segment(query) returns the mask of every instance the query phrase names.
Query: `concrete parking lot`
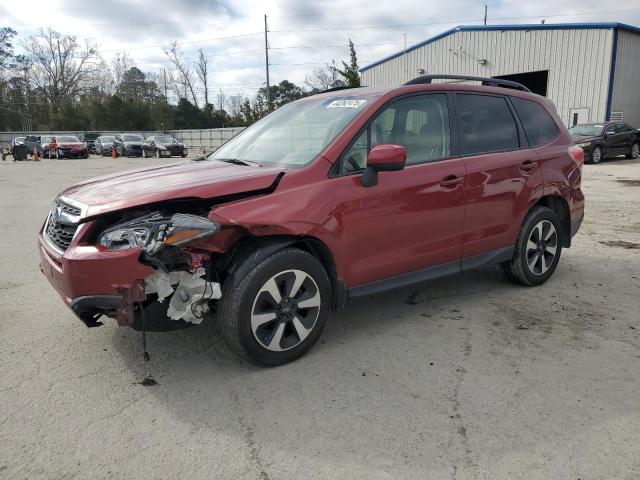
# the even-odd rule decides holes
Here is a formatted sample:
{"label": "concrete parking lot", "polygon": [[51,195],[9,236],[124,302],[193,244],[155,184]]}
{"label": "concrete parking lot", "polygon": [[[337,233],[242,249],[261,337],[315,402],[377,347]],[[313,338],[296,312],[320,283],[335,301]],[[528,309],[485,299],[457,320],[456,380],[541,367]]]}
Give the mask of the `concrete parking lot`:
{"label": "concrete parking lot", "polygon": [[[84,160],[0,163],[0,227],[3,234],[0,280],[0,479],[128,478],[387,479],[396,478],[453,479],[640,479],[640,161],[622,160],[584,166],[587,217],[572,249],[564,251],[559,268],[548,283],[538,288],[517,287],[507,282],[497,268],[490,268],[353,302],[333,317],[316,347],[296,363],[269,370],[238,362],[218,337],[215,320],[181,332],[148,334],[151,362],[142,361],[140,334],[109,321],[101,328],[87,330],[71,313],[39,272],[35,238],[53,198],[63,187],[87,177],[171,160],[93,158]],[[150,373],[158,384],[146,387],[140,383]]]}

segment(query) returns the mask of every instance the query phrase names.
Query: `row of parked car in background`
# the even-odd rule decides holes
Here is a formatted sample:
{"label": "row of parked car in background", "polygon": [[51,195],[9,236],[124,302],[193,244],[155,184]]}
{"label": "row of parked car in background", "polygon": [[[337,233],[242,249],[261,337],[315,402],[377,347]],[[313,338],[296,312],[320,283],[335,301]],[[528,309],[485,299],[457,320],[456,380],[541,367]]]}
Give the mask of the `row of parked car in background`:
{"label": "row of parked car in background", "polygon": [[[158,158],[175,156],[187,157],[188,151],[183,142],[168,134],[152,135],[145,140],[142,135],[125,133],[113,135],[105,135],[95,132],[78,135],[27,135],[23,137],[15,137],[12,141],[8,154],[14,155],[14,159],[26,159],[26,155],[32,155],[36,150],[40,156],[48,158],[87,158],[92,153],[112,156],[114,149],[116,156],[129,157],[150,157],[154,156]],[[26,146],[26,153],[15,156],[16,151],[23,152]]]}

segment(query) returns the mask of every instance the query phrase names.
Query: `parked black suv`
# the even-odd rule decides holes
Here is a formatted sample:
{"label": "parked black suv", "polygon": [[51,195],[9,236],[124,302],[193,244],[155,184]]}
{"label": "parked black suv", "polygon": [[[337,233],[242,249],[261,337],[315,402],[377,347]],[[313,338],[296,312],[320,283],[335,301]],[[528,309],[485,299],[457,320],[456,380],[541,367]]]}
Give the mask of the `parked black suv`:
{"label": "parked black suv", "polygon": [[85,132],[79,136],[80,140],[85,142],[87,146],[88,151],[91,153],[95,153],[95,142],[97,138],[101,136],[101,133],[97,132]]}
{"label": "parked black suv", "polygon": [[569,131],[577,145],[584,149],[586,162],[597,164],[604,158],[622,155],[633,159],[637,158],[640,152],[640,131],[623,122],[605,122],[601,123],[593,123],[576,125],[570,128]]}

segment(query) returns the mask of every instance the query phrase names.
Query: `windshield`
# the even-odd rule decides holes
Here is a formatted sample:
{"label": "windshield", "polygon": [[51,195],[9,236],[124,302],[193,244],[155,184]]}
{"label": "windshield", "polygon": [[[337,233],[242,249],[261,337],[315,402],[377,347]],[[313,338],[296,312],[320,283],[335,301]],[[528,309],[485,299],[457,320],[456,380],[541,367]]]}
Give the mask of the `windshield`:
{"label": "windshield", "polygon": [[46,143],[50,142],[50,141],[52,137],[46,136],[41,136],[41,140],[40,138],[41,143],[47,142]]}
{"label": "windshield", "polygon": [[75,136],[59,136],[61,137],[57,137],[57,142],[60,143],[67,143],[80,142],[78,138]]}
{"label": "windshield", "polygon": [[334,96],[299,100],[283,106],[248,128],[220,148],[209,157],[211,159],[247,161],[262,164],[283,164],[293,166],[303,166],[313,161],[334,138],[364,109],[367,100],[351,96],[338,98]]}
{"label": "windshield", "polygon": [[142,142],[143,140],[143,138],[141,136],[137,135],[124,135],[122,136],[124,141],[135,141]]}
{"label": "windshield", "polygon": [[114,136],[103,136],[99,138],[101,138],[101,142],[113,142],[114,140]]}
{"label": "windshield", "polygon": [[169,136],[157,136],[155,139],[156,143],[166,144],[175,142],[174,138]]}
{"label": "windshield", "polygon": [[570,134],[574,135],[583,136],[596,136],[601,135],[604,125],[600,124],[585,124],[583,125],[578,125],[574,126],[569,129]]}

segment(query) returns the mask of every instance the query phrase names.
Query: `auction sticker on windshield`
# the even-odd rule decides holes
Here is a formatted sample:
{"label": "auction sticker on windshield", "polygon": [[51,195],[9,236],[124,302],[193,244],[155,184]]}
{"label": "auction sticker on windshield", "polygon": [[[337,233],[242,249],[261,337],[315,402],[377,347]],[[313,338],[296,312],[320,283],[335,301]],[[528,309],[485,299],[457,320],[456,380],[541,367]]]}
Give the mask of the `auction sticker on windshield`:
{"label": "auction sticker on windshield", "polygon": [[328,104],[326,108],[358,108],[367,101],[363,99],[341,99],[339,100],[335,100]]}

